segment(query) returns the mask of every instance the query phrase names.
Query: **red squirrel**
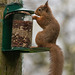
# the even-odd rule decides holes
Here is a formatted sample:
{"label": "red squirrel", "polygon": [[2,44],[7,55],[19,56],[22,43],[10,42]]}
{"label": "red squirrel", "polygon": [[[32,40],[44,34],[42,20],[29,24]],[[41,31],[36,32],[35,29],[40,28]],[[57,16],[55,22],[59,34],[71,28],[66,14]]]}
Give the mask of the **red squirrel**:
{"label": "red squirrel", "polygon": [[43,31],[38,32],[36,36],[36,40],[35,38],[36,43],[38,46],[39,47],[46,47],[50,48],[50,52],[49,50],[50,54],[50,56],[51,62],[49,75],[62,75],[63,65],[64,61],[64,57],[62,52],[59,46],[56,45],[56,41],[59,34],[60,28],[58,21],[56,20],[52,13],[51,9],[48,4],[48,0],[44,5],[42,5],[36,9],[35,14],[37,15],[31,17],[36,20],[39,25],[39,26],[43,28]]}

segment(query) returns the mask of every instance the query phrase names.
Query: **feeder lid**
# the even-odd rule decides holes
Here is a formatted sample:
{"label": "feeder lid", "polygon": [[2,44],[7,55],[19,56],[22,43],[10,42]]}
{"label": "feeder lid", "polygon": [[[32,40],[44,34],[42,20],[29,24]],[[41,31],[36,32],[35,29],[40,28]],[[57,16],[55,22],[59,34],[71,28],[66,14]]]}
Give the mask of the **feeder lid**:
{"label": "feeder lid", "polygon": [[29,9],[21,8],[20,8],[15,11],[25,11],[31,13],[29,14],[34,14],[34,11]]}
{"label": "feeder lid", "polygon": [[13,13],[11,12],[21,11],[25,11],[30,13],[31,14],[35,13],[33,12],[35,11],[23,8],[22,4],[18,3],[12,3],[7,5],[6,6],[6,7],[4,11],[4,17],[8,14]]}

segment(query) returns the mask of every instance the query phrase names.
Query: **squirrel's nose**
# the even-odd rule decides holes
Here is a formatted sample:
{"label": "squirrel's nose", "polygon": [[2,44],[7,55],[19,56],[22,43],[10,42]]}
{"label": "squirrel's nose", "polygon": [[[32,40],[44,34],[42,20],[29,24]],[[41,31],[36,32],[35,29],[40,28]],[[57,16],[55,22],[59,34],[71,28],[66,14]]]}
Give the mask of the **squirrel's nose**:
{"label": "squirrel's nose", "polygon": [[33,13],[36,14],[36,12]]}

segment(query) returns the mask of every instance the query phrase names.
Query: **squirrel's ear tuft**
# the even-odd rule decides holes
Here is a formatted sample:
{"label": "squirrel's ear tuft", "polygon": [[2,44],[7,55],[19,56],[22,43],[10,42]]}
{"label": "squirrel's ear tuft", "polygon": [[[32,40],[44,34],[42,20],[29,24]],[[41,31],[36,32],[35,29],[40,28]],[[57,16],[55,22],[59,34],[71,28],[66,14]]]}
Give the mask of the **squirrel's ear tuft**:
{"label": "squirrel's ear tuft", "polygon": [[44,8],[46,11],[47,13],[48,11],[49,7],[48,9],[49,6],[48,5],[48,0],[47,0],[44,6]]}
{"label": "squirrel's ear tuft", "polygon": [[45,4],[45,7],[49,6],[48,5],[48,0],[47,0]]}

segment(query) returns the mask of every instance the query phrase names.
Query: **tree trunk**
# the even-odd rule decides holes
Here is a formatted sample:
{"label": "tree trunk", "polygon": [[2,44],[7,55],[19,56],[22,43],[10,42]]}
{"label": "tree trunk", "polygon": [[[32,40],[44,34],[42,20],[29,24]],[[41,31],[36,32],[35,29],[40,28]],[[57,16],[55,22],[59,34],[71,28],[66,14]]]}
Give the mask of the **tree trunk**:
{"label": "tree trunk", "polygon": [[[19,52],[2,52],[1,48],[2,40],[1,42],[2,38],[2,24],[1,20],[2,22],[3,13],[5,6],[3,5],[7,3],[6,2],[6,0],[2,0],[1,2],[0,0],[0,75],[22,75],[22,64],[21,53]],[[4,1],[5,3],[3,3]]]}

